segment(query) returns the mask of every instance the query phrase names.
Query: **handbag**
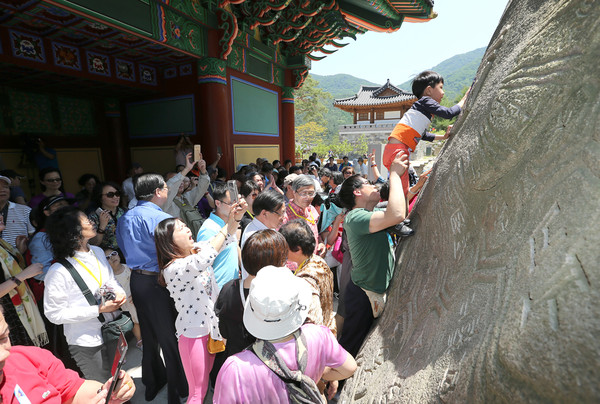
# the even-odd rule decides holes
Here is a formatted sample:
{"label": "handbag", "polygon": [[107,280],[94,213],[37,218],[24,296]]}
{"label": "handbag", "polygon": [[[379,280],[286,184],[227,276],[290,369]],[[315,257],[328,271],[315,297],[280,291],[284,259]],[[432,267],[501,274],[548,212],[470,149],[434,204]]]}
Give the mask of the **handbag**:
{"label": "handbag", "polygon": [[[121,332],[124,334],[133,329],[133,322],[130,316],[119,309],[121,314],[115,319],[111,321],[106,321],[102,313],[99,314],[97,318],[102,324],[101,329],[102,337],[105,344],[109,342],[117,340]],[[67,269],[82,292],[87,301],[91,306],[95,306],[98,304],[88,287],[71,263],[64,259],[56,260]]]}
{"label": "handbag", "polygon": [[216,340],[212,338],[209,333],[208,345],[207,343],[207,349],[210,354],[215,354],[224,351],[226,347],[225,342],[222,340]]}

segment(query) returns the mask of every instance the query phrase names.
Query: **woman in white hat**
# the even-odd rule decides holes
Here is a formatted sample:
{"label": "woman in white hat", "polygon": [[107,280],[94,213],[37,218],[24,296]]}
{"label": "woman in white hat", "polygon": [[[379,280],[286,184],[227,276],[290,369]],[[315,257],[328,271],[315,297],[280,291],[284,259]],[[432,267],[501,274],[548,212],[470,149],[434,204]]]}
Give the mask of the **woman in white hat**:
{"label": "woman in white hat", "polygon": [[324,403],[325,399],[319,392],[315,383],[320,380],[333,381],[350,377],[356,369],[356,363],[353,357],[344,350],[327,327],[313,324],[303,324],[307,316],[312,297],[311,288],[305,280],[296,277],[286,268],[269,266],[260,270],[250,287],[250,292],[245,305],[243,321],[246,329],[258,339],[249,350],[245,350],[227,359],[218,375],[213,398],[213,403],[286,403],[291,402]]}

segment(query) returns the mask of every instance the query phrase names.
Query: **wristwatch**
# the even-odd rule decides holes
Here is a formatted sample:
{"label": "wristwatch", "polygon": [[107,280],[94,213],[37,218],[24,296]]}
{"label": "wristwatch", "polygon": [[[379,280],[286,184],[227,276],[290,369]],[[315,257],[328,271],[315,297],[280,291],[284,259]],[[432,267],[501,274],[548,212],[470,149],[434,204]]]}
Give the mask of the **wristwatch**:
{"label": "wristwatch", "polygon": [[23,282],[14,276],[12,277],[10,277],[9,280],[13,281],[17,286],[18,288],[22,283]]}

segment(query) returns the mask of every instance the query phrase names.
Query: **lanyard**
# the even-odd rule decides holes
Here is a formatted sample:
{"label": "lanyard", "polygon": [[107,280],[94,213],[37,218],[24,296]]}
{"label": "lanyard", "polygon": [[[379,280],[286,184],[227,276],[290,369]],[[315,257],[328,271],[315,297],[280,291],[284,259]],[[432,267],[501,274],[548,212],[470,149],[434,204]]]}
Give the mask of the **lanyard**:
{"label": "lanyard", "polygon": [[294,275],[296,275],[300,269],[304,268],[303,267],[312,256],[312,255],[310,256],[303,261],[294,272]]}
{"label": "lanyard", "polygon": [[96,257],[97,264],[99,271],[100,279],[96,278],[96,277],[85,264],[75,257],[73,257],[96,281],[99,285],[100,288],[102,285],[102,273],[101,268],[99,264],[99,262],[95,254],[92,249],[92,254],[93,252],[95,259]]}
{"label": "lanyard", "polygon": [[249,216],[253,219],[254,219],[254,216],[251,214],[253,213],[251,213],[247,210],[246,209],[246,214],[247,212]]}
{"label": "lanyard", "polygon": [[[300,215],[295,211],[290,203],[288,205],[292,211],[295,215],[297,217],[305,219],[307,221],[313,225],[315,225],[316,221],[311,218],[305,217],[301,215]],[[310,215],[310,210],[309,212],[309,217]]]}

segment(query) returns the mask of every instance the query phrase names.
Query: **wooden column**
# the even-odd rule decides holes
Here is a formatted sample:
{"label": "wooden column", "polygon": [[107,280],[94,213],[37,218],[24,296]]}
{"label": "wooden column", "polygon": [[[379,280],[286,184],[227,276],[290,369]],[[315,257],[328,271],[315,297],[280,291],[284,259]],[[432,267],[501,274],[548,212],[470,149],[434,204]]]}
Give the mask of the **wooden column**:
{"label": "wooden column", "polygon": [[204,58],[198,61],[198,83],[196,112],[198,117],[196,138],[202,146],[202,154],[208,165],[215,160],[219,146],[223,155],[218,165],[226,169],[229,177],[234,171],[234,160],[232,138],[231,108],[229,98],[229,88],[227,84],[226,67],[226,61],[215,58]]}
{"label": "wooden column", "polygon": [[102,142],[108,146],[109,153],[102,153],[103,165],[104,169],[105,179],[123,179],[127,177],[127,172],[131,162],[131,158],[126,134],[123,130],[123,126],[122,117],[120,109],[119,101],[115,99],[104,99],[104,112],[106,120],[107,140]]}
{"label": "wooden column", "polygon": [[282,87],[281,104],[281,109],[282,111],[281,116],[282,122],[281,126],[282,130],[281,136],[282,140],[282,148],[280,158],[281,161],[288,159],[295,161],[295,113],[293,88],[289,87]]}
{"label": "wooden column", "polygon": [[370,123],[373,124],[374,124],[375,120],[375,110],[373,107],[370,112]]}

